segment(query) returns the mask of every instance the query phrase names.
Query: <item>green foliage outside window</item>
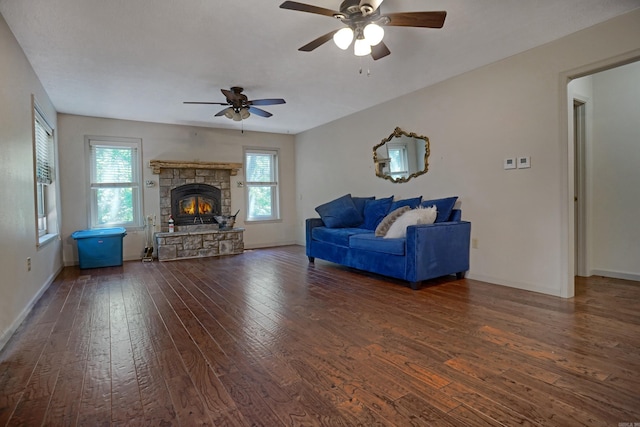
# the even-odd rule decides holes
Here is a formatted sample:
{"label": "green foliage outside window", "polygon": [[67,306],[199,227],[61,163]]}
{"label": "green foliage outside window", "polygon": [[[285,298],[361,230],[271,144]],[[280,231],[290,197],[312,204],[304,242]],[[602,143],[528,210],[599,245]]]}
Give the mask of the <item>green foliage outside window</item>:
{"label": "green foliage outside window", "polygon": [[246,168],[246,178],[248,202],[248,218],[253,219],[273,219],[277,217],[276,206],[277,183],[276,174],[277,176],[276,152],[248,152],[245,154]]}
{"label": "green foliage outside window", "polygon": [[94,167],[94,186],[93,190],[97,207],[96,217],[97,225],[125,224],[134,222],[134,193],[133,189],[134,173],[135,149],[127,147],[104,147],[96,146],[93,153]]}

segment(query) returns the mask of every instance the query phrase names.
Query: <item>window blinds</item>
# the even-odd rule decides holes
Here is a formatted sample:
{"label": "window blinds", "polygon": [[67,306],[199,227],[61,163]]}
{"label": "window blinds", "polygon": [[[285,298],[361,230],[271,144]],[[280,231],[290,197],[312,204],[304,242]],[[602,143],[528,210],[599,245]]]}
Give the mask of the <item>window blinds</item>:
{"label": "window blinds", "polygon": [[275,154],[268,152],[247,152],[246,157],[246,180],[250,183],[264,183],[275,184],[276,179],[275,176]]}
{"label": "window blinds", "polygon": [[36,173],[36,179],[38,183],[45,184],[51,184],[53,179],[51,154],[53,132],[51,128],[36,110],[35,131]]}
{"label": "window blinds", "polygon": [[137,164],[137,148],[125,145],[121,146],[105,146],[97,144],[92,141],[90,145],[91,165],[91,180],[92,184],[124,184],[131,187],[135,180],[135,168]]}

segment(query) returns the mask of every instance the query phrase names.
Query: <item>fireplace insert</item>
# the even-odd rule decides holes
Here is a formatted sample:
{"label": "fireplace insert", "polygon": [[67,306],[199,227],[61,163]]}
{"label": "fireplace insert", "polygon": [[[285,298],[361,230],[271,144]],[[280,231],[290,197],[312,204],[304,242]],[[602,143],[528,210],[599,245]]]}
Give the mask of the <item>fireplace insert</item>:
{"label": "fireplace insert", "polygon": [[171,190],[171,213],[176,225],[208,224],[215,223],[214,217],[221,214],[221,190],[217,187],[201,183],[194,183],[180,186]]}

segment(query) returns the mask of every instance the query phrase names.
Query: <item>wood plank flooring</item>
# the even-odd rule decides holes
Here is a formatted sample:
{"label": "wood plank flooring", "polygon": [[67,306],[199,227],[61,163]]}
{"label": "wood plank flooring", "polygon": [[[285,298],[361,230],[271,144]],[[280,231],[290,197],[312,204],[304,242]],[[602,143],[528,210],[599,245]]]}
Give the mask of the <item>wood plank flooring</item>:
{"label": "wood plank flooring", "polygon": [[356,271],[319,260],[310,266],[301,246],[248,251],[238,256],[159,263],[126,262],[123,267],[85,270],[65,267],[0,354],[0,425],[93,426],[126,425],[139,426],[515,426],[619,426],[640,423],[640,283],[596,277],[577,281],[577,297],[567,300],[454,277],[425,282],[420,290],[414,292],[401,282]]}

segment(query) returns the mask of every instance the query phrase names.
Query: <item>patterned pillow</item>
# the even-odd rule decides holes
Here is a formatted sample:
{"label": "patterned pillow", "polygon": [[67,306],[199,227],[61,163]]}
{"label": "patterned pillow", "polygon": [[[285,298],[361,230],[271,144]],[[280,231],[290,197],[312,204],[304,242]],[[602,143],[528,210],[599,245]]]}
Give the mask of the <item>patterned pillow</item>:
{"label": "patterned pillow", "polygon": [[408,226],[419,224],[433,224],[437,215],[437,210],[435,206],[426,208],[420,207],[407,211],[391,225],[384,238],[402,238],[406,237],[406,230]]}
{"label": "patterned pillow", "polygon": [[412,209],[408,206],[403,206],[399,208],[394,210],[386,216],[384,218],[378,225],[375,230],[375,236],[385,236],[387,232],[393,223],[403,214],[408,211]]}

